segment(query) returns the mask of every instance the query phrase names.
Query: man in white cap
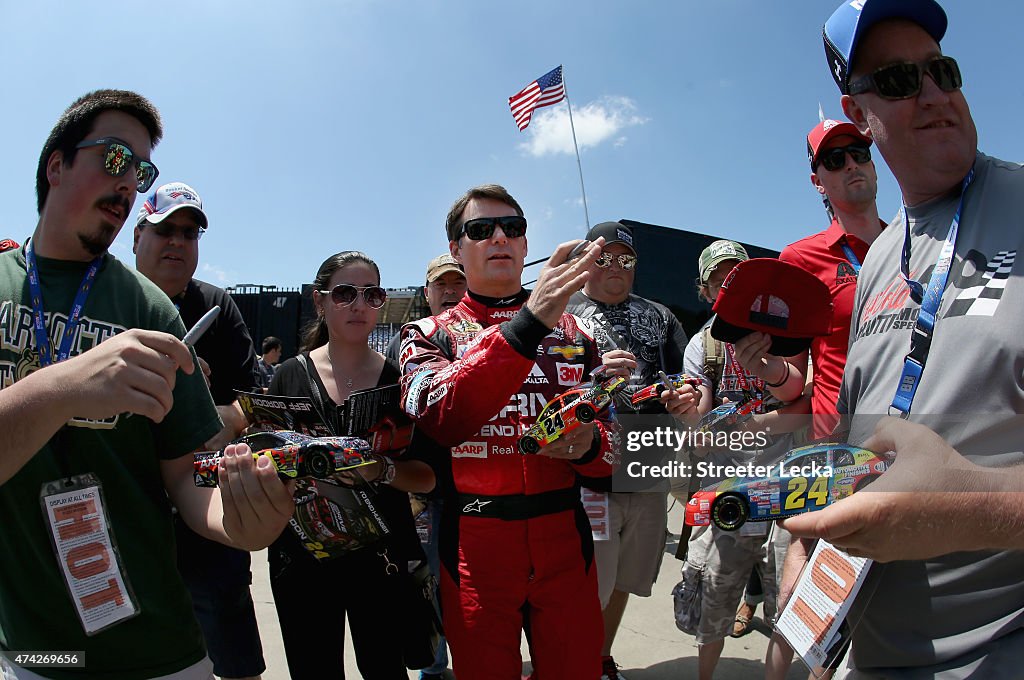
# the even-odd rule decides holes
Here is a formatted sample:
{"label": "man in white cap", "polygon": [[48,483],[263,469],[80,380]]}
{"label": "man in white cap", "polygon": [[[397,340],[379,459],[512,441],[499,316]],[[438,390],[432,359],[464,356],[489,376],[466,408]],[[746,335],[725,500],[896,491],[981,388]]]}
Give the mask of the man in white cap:
{"label": "man in white cap", "polygon": [[[236,399],[235,390],[256,391],[256,355],[249,332],[236,304],[223,289],[193,278],[198,263],[199,241],[209,224],[199,193],[185,183],[174,182],[157,187],[146,199],[137,214],[133,248],[138,271],[157,284],[178,308],[185,326],[190,328],[212,307],[219,304],[221,311],[211,327],[195,344],[196,353],[208,371],[209,386],[225,427],[205,443],[206,450],[219,450],[240,434],[247,424]],[[259,677],[265,667],[250,589],[250,554],[204,538],[187,527],[179,518],[175,523],[179,568],[192,596],[195,614],[201,625],[216,675],[227,678]]]}
{"label": "man in white cap", "polygon": [[[872,593],[853,602],[852,677],[1017,678],[1024,667],[1024,432],[1019,415],[1024,408],[1018,364],[1022,351],[1024,296],[1020,287],[1024,232],[1016,225],[1024,208],[1024,177],[1019,166],[979,153],[977,131],[964,95],[959,66],[939,48],[948,24],[944,10],[932,0],[862,0],[843,4],[824,25],[828,69],[842,92],[843,111],[861,132],[871,137],[899,183],[905,208],[874,243],[858,278],[849,353],[838,409],[853,415],[850,441],[880,452],[895,451],[895,463],[872,487],[819,512],[784,521],[795,536],[822,537],[851,554],[889,563],[873,567],[864,590]],[[904,418],[881,418],[889,412]]]}

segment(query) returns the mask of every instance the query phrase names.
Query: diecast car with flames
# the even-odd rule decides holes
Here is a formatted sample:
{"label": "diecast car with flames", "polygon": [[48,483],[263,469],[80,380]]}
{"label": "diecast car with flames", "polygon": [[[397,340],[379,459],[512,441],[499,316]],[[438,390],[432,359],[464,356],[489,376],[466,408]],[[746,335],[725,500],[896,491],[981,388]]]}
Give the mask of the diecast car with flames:
{"label": "diecast car with flames", "polygon": [[696,492],[686,505],[685,524],[691,526],[704,526],[712,524],[725,531],[736,531],[747,521],[771,521],[821,509],[862,489],[883,474],[891,463],[889,458],[865,449],[838,443],[822,443],[798,448],[789,452],[781,462],[767,467],[768,475],[760,477],[731,477]]}
{"label": "diecast car with flames", "polygon": [[700,379],[692,377],[684,373],[675,374],[668,375],[654,383],[634,393],[631,398],[631,404],[635,407],[651,400],[659,398],[661,392],[666,389],[666,384],[670,384],[672,388],[677,390],[686,385],[690,385],[698,389],[702,383]]}
{"label": "diecast car with flames", "polygon": [[615,394],[625,388],[626,380],[620,376],[609,375],[601,366],[591,372],[592,380],[578,384],[548,402],[539,415],[535,423],[522,436],[518,442],[519,451],[524,454],[536,454],[542,448],[583,424],[593,422],[602,411],[610,405]]}
{"label": "diecast car with flames", "polygon": [[[362,439],[354,437],[313,437],[293,431],[269,431],[250,434],[235,440],[234,443],[247,444],[253,452],[254,459],[265,456],[272,460],[280,478],[287,480],[305,477],[326,479],[340,472],[374,463],[369,443]],[[218,483],[218,465],[222,457],[222,451],[196,453],[194,457],[194,475],[196,487],[216,487]]]}

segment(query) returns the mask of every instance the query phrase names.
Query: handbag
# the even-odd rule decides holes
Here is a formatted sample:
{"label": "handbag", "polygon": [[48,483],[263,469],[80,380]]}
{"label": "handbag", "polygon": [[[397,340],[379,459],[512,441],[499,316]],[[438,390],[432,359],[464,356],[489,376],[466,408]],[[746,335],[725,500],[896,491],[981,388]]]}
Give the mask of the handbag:
{"label": "handbag", "polygon": [[406,625],[403,650],[405,664],[408,669],[415,670],[429,667],[434,664],[437,651],[444,635],[437,598],[437,582],[426,561],[420,561],[417,566],[410,571],[407,578],[408,604],[407,614],[404,618]]}
{"label": "handbag", "polygon": [[677,626],[682,632],[696,636],[700,621],[702,602],[702,592],[704,567],[697,567],[686,561],[682,569],[683,578],[672,590],[675,620]]}

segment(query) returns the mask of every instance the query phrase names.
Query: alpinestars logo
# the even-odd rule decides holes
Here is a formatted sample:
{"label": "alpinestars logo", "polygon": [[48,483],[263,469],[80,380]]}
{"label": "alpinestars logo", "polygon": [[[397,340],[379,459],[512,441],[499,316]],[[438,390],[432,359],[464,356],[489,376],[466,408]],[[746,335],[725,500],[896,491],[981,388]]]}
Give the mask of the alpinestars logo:
{"label": "alpinestars logo", "polygon": [[468,513],[472,512],[481,513],[484,506],[489,504],[493,501],[485,501],[478,498],[473,501],[465,505],[462,511],[464,513]]}
{"label": "alpinestars logo", "polygon": [[977,284],[963,289],[957,296],[950,308],[947,317],[960,316],[994,316],[995,312],[1007,283],[1015,260],[1016,250],[1000,251],[989,261]]}

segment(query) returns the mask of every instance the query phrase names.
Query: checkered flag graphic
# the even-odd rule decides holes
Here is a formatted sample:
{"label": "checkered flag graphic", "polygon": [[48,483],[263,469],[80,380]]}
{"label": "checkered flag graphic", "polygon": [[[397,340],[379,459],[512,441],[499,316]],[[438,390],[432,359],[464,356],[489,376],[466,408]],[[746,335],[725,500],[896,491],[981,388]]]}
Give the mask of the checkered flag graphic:
{"label": "checkered flag graphic", "polygon": [[950,307],[947,317],[962,316],[993,316],[998,305],[1014,264],[1016,254],[1016,250],[1004,250],[997,253],[988,263],[985,271],[982,276],[982,284],[967,288],[961,291]]}

